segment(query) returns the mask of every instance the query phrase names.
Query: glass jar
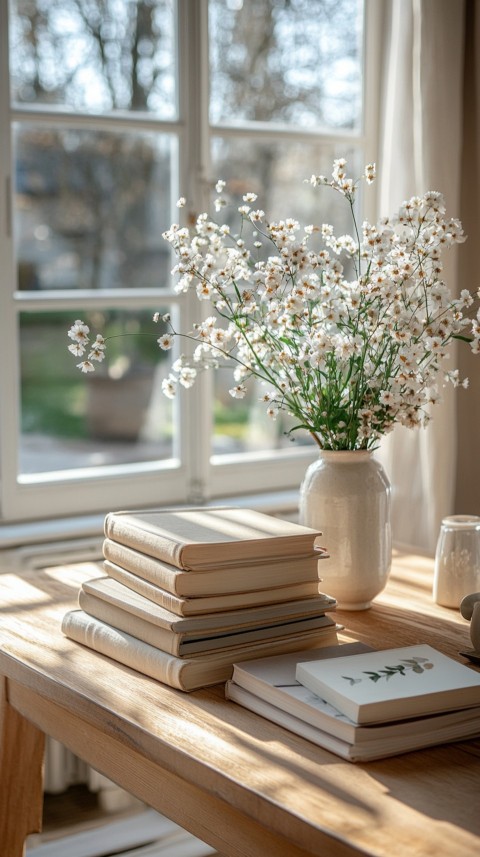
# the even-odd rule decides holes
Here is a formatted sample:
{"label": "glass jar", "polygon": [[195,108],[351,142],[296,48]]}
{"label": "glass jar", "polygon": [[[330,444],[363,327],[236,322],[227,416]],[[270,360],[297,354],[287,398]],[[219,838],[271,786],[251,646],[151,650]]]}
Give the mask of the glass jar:
{"label": "glass jar", "polygon": [[469,515],[455,515],[443,518],[436,550],[433,591],[433,598],[437,604],[458,609],[464,596],[475,592],[480,591],[480,517]]}

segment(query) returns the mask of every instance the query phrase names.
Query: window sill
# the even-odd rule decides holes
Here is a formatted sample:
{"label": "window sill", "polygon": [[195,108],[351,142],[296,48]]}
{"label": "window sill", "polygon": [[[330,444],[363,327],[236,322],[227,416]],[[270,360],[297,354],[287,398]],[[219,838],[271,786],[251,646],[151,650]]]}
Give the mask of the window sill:
{"label": "window sill", "polygon": [[[59,561],[74,561],[90,560],[100,558],[103,539],[103,527],[105,514],[64,518],[55,518],[32,522],[21,522],[0,524],[0,571],[2,566],[23,563],[39,567]],[[211,501],[205,505],[226,506],[232,505],[255,509],[296,521],[298,514],[298,492],[293,490],[252,494],[227,496]]]}

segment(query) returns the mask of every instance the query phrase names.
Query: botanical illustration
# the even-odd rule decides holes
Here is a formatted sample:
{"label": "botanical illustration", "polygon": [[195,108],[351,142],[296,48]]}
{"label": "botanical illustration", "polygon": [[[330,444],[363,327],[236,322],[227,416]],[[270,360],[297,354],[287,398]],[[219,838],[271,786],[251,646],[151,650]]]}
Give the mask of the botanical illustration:
{"label": "botanical illustration", "polygon": [[427,658],[417,656],[403,660],[401,660],[399,664],[390,666],[386,665],[384,668],[377,671],[363,671],[361,674],[367,678],[356,678],[348,676],[341,676],[352,685],[359,683],[366,680],[377,682],[383,678],[387,680],[399,675],[406,676],[409,671],[420,674],[427,670],[433,669],[434,664]]}

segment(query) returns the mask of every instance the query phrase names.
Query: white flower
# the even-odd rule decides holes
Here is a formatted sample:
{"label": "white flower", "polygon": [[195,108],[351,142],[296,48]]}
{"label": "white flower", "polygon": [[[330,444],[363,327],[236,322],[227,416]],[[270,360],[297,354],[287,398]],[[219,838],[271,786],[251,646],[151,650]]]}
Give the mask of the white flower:
{"label": "white flower", "polygon": [[197,375],[197,370],[191,367],[186,366],[180,369],[179,378],[179,382],[187,389],[193,386],[195,380]]}
{"label": "white flower", "polygon": [[90,351],[88,355],[88,360],[94,360],[98,362],[102,362],[105,358],[105,346],[100,344],[94,344]]}
{"label": "white flower", "polygon": [[212,286],[208,282],[204,281],[201,281],[197,284],[196,289],[197,297],[201,300],[210,300],[212,296],[213,292]]}
{"label": "white flower", "polygon": [[182,208],[186,205],[186,201],[185,197],[180,197],[177,202],[176,205],[178,208]]}
{"label": "white flower", "polygon": [[345,169],[346,165],[346,161],[343,157],[338,159],[334,160],[332,175],[333,178],[336,182],[343,181],[346,177]]}
{"label": "white flower", "polygon": [[68,332],[68,336],[73,340],[79,343],[83,343],[84,344],[88,342],[89,327],[81,320],[76,320]]}
{"label": "white flower", "polygon": [[157,339],[157,342],[162,350],[170,350],[174,343],[174,335],[166,333]]}
{"label": "white flower", "polygon": [[312,174],[310,178],[310,180],[308,180],[313,187],[316,187],[320,185],[328,184],[328,180],[325,176]]}
{"label": "white flower", "polygon": [[383,404],[389,407],[393,407],[395,403],[395,398],[392,391],[382,391],[379,396],[379,401]]}
{"label": "white flower", "polygon": [[[249,216],[251,221],[256,222],[262,222],[265,216],[265,212],[263,210],[259,209],[258,210],[252,211],[250,212]],[[257,246],[261,246],[261,242],[255,242]]]}
{"label": "white flower", "polygon": [[242,399],[245,397],[247,390],[244,384],[239,384],[229,390],[229,393],[233,398]]}
{"label": "white flower", "polygon": [[[181,356],[161,386],[166,396],[173,399],[179,384],[189,389],[201,371],[232,365],[234,386],[229,391],[234,398],[244,398],[252,380],[265,385],[269,391],[260,396],[268,415],[275,420],[280,413],[294,417],[296,430],[308,430],[320,447],[332,449],[371,449],[398,423],[413,429],[427,424],[431,406],[441,399],[441,388],[447,383],[468,385],[446,361],[453,341],[469,340],[472,353],[480,353],[480,288],[474,297],[465,288],[456,299],[443,279],[443,251],[466,240],[459,220],[446,216],[444,199],[438,191],[408,198],[393,215],[381,218],[378,223],[357,224],[353,202],[360,180],[368,185],[375,179],[375,163],[368,164],[357,181],[348,175],[346,160],[340,157],[333,163],[332,180],[313,173],[308,183],[322,193],[339,193],[348,205],[353,227],[337,237],[331,224],[303,226],[293,217],[270,222],[262,209],[250,210],[257,197],[247,192],[239,209],[239,231],[202,213],[190,229],[174,223],[163,234],[177,258],[172,272],[176,294],[191,291],[211,308],[187,336],[197,341],[192,357]],[[69,331],[70,351],[81,358],[88,342],[89,328],[78,319]],[[157,340],[164,351],[172,347],[176,336],[168,316],[162,316],[170,330]],[[215,209],[226,207],[223,179],[216,183]],[[88,356],[101,361],[105,353],[105,342],[97,338]],[[78,365],[84,371],[94,371],[90,359]]]}
{"label": "white flower", "polygon": [[177,378],[171,374],[167,378],[163,379],[162,384],[162,390],[164,394],[167,398],[173,399],[175,397],[177,390]]}
{"label": "white flower", "polygon": [[210,335],[210,341],[212,346],[216,348],[224,348],[226,344],[228,336],[226,331],[219,328],[212,331]]}
{"label": "white flower", "polygon": [[473,298],[470,293],[467,289],[463,289],[460,294],[460,298],[463,306],[468,307],[470,307],[473,303]]}
{"label": "white flower", "polygon": [[82,356],[85,352],[85,346],[78,342],[73,342],[68,346],[68,350],[75,356]]}
{"label": "white flower", "polygon": [[87,373],[92,372],[94,371],[94,367],[90,360],[85,360],[78,364],[77,363],[77,367],[83,372],[81,373]]}
{"label": "white flower", "polygon": [[180,373],[186,364],[187,366],[185,354],[184,356],[183,353],[180,357],[175,360],[172,364],[172,369],[174,373]]}

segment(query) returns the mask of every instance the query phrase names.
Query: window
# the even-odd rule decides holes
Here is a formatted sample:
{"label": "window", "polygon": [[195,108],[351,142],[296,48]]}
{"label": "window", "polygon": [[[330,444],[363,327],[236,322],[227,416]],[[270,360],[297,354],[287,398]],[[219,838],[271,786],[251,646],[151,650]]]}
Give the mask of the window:
{"label": "window", "polygon": [[[171,313],[178,330],[188,331],[198,316],[198,301],[175,293],[170,272],[173,262],[161,233],[181,215],[190,220],[210,206],[216,178],[224,179],[234,198],[253,189],[270,217],[295,216],[306,222],[328,220],[341,230],[343,214],[329,198],[325,211],[313,210],[320,200],[301,180],[312,173],[328,172],[335,157],[346,156],[354,173],[374,157],[374,125],[365,91],[375,58],[372,1],[355,0],[177,0],[13,0],[1,6],[2,88],[0,92],[1,175],[6,204],[1,208],[1,322],[4,358],[0,381],[0,450],[2,519],[23,520],[98,511],[113,507],[201,501],[231,494],[296,487],[314,451],[307,438],[291,443],[285,434],[288,425],[267,422],[253,391],[249,400],[233,401],[222,373],[203,378],[172,402],[163,396],[160,385],[176,356],[159,350],[155,341],[162,329],[152,319],[154,312]],[[66,350],[66,331],[74,319],[83,318],[92,330],[112,337],[108,360],[94,376],[81,375]],[[188,200],[180,214],[175,204],[181,194]]]}

